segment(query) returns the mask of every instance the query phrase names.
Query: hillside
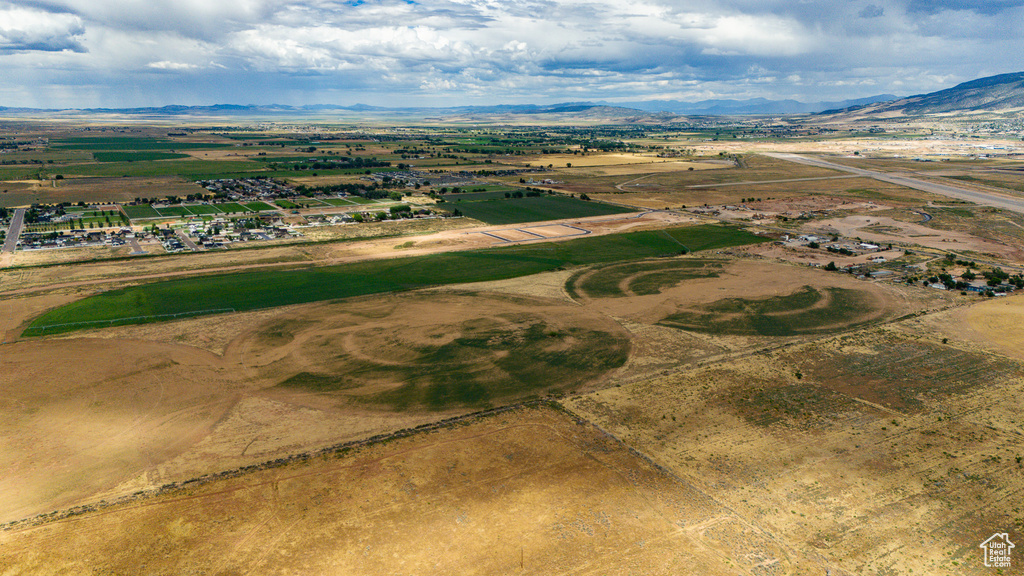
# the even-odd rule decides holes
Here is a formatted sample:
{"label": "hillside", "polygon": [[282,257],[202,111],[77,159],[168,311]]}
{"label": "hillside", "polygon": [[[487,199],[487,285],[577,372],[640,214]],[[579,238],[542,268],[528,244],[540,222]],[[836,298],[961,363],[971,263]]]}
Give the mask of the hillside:
{"label": "hillside", "polygon": [[857,117],[872,116],[917,116],[921,115],[988,112],[1003,112],[1024,110],[1024,71],[987,77],[966,82],[953,87],[932,93],[912,96],[892,101],[823,112],[822,115],[833,115]]}

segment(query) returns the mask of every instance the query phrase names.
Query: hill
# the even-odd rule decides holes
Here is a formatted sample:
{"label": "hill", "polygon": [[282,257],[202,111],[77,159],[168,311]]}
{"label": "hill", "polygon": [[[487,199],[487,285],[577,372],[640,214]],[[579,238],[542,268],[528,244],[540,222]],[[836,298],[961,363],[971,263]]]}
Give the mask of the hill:
{"label": "hill", "polygon": [[823,115],[839,115],[855,117],[902,116],[988,112],[1008,112],[1024,110],[1024,71],[982,78],[963,83],[947,89],[927,94],[922,94],[891,101],[822,112]]}

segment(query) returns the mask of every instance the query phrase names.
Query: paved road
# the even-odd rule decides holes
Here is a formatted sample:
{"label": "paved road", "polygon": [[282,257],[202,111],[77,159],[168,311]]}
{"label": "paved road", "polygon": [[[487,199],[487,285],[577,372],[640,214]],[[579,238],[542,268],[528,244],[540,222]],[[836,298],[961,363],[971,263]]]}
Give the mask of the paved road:
{"label": "paved road", "polygon": [[781,153],[764,153],[768,156],[802,164],[848,172],[862,176],[935,194],[973,202],[978,204],[1000,208],[1024,214],[1024,199],[1012,196],[963,188],[946,184],[929,182],[906,176],[846,166],[826,161],[819,158]]}
{"label": "paved road", "polygon": [[137,238],[133,237],[128,239],[128,242],[131,246],[133,250],[129,255],[141,255],[146,253],[142,248],[139,243]]}
{"label": "paved road", "polygon": [[862,177],[858,175],[851,174],[851,175],[821,177],[798,178],[774,180],[754,181],[748,181],[732,182],[712,184],[690,185],[686,188],[714,188],[728,186],[755,185],[779,183],[784,183],[825,180],[855,178]]}
{"label": "paved road", "polygon": [[16,247],[17,241],[23,226],[24,217],[26,210],[22,208],[15,209],[3,248],[0,252],[14,253]]}
{"label": "paved road", "polygon": [[182,230],[177,230],[176,234],[182,241],[185,245],[195,252],[200,250],[199,246],[197,246]]}

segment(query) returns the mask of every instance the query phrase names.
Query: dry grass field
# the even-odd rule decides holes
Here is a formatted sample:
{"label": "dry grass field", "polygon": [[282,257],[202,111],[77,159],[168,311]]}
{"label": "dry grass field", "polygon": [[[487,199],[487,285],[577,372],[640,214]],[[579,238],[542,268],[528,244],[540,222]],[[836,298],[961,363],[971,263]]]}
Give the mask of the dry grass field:
{"label": "dry grass field", "polygon": [[532,408],[500,414],[453,427],[343,453],[330,453],[305,461],[130,502],[45,525],[0,533],[0,564],[7,574],[54,574],[87,571],[114,573],[307,574],[684,574],[821,574],[832,565],[814,550],[799,550],[782,542],[763,525],[750,522],[691,483],[668,475],[592,426],[550,409]]}

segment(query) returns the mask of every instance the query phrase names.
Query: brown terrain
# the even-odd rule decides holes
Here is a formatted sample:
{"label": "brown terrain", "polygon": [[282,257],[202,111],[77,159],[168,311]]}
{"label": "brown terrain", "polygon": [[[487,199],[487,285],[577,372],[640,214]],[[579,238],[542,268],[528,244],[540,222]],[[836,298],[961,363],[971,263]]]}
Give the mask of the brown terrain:
{"label": "brown terrain", "polygon": [[[958,141],[850,140],[790,143],[687,143],[703,158],[661,158],[626,154],[542,155],[523,160],[554,163],[552,188],[657,212],[501,226],[463,220],[316,230],[320,242],[125,261],[79,262],[19,253],[0,278],[0,565],[0,574],[638,574],[849,575],[989,574],[977,545],[994,532],[1024,533],[1020,399],[1024,385],[1024,295],[987,298],[821,270],[824,263],[863,264],[877,254],[927,275],[955,268],[943,259],[947,252],[1017,272],[1024,248],[1024,229],[1013,215],[883,181],[749,153],[760,151],[875,155],[964,153]],[[310,266],[475,248],[530,241],[523,228],[557,242],[585,229],[595,235],[717,221],[735,222],[780,237],[813,234],[893,244],[892,250],[846,257],[801,245],[777,242],[663,258],[572,268],[528,277],[26,339],[20,332],[38,313],[110,287],[171,277],[246,269]],[[885,172],[885,159],[830,158]],[[918,167],[904,159],[900,174]]]}

